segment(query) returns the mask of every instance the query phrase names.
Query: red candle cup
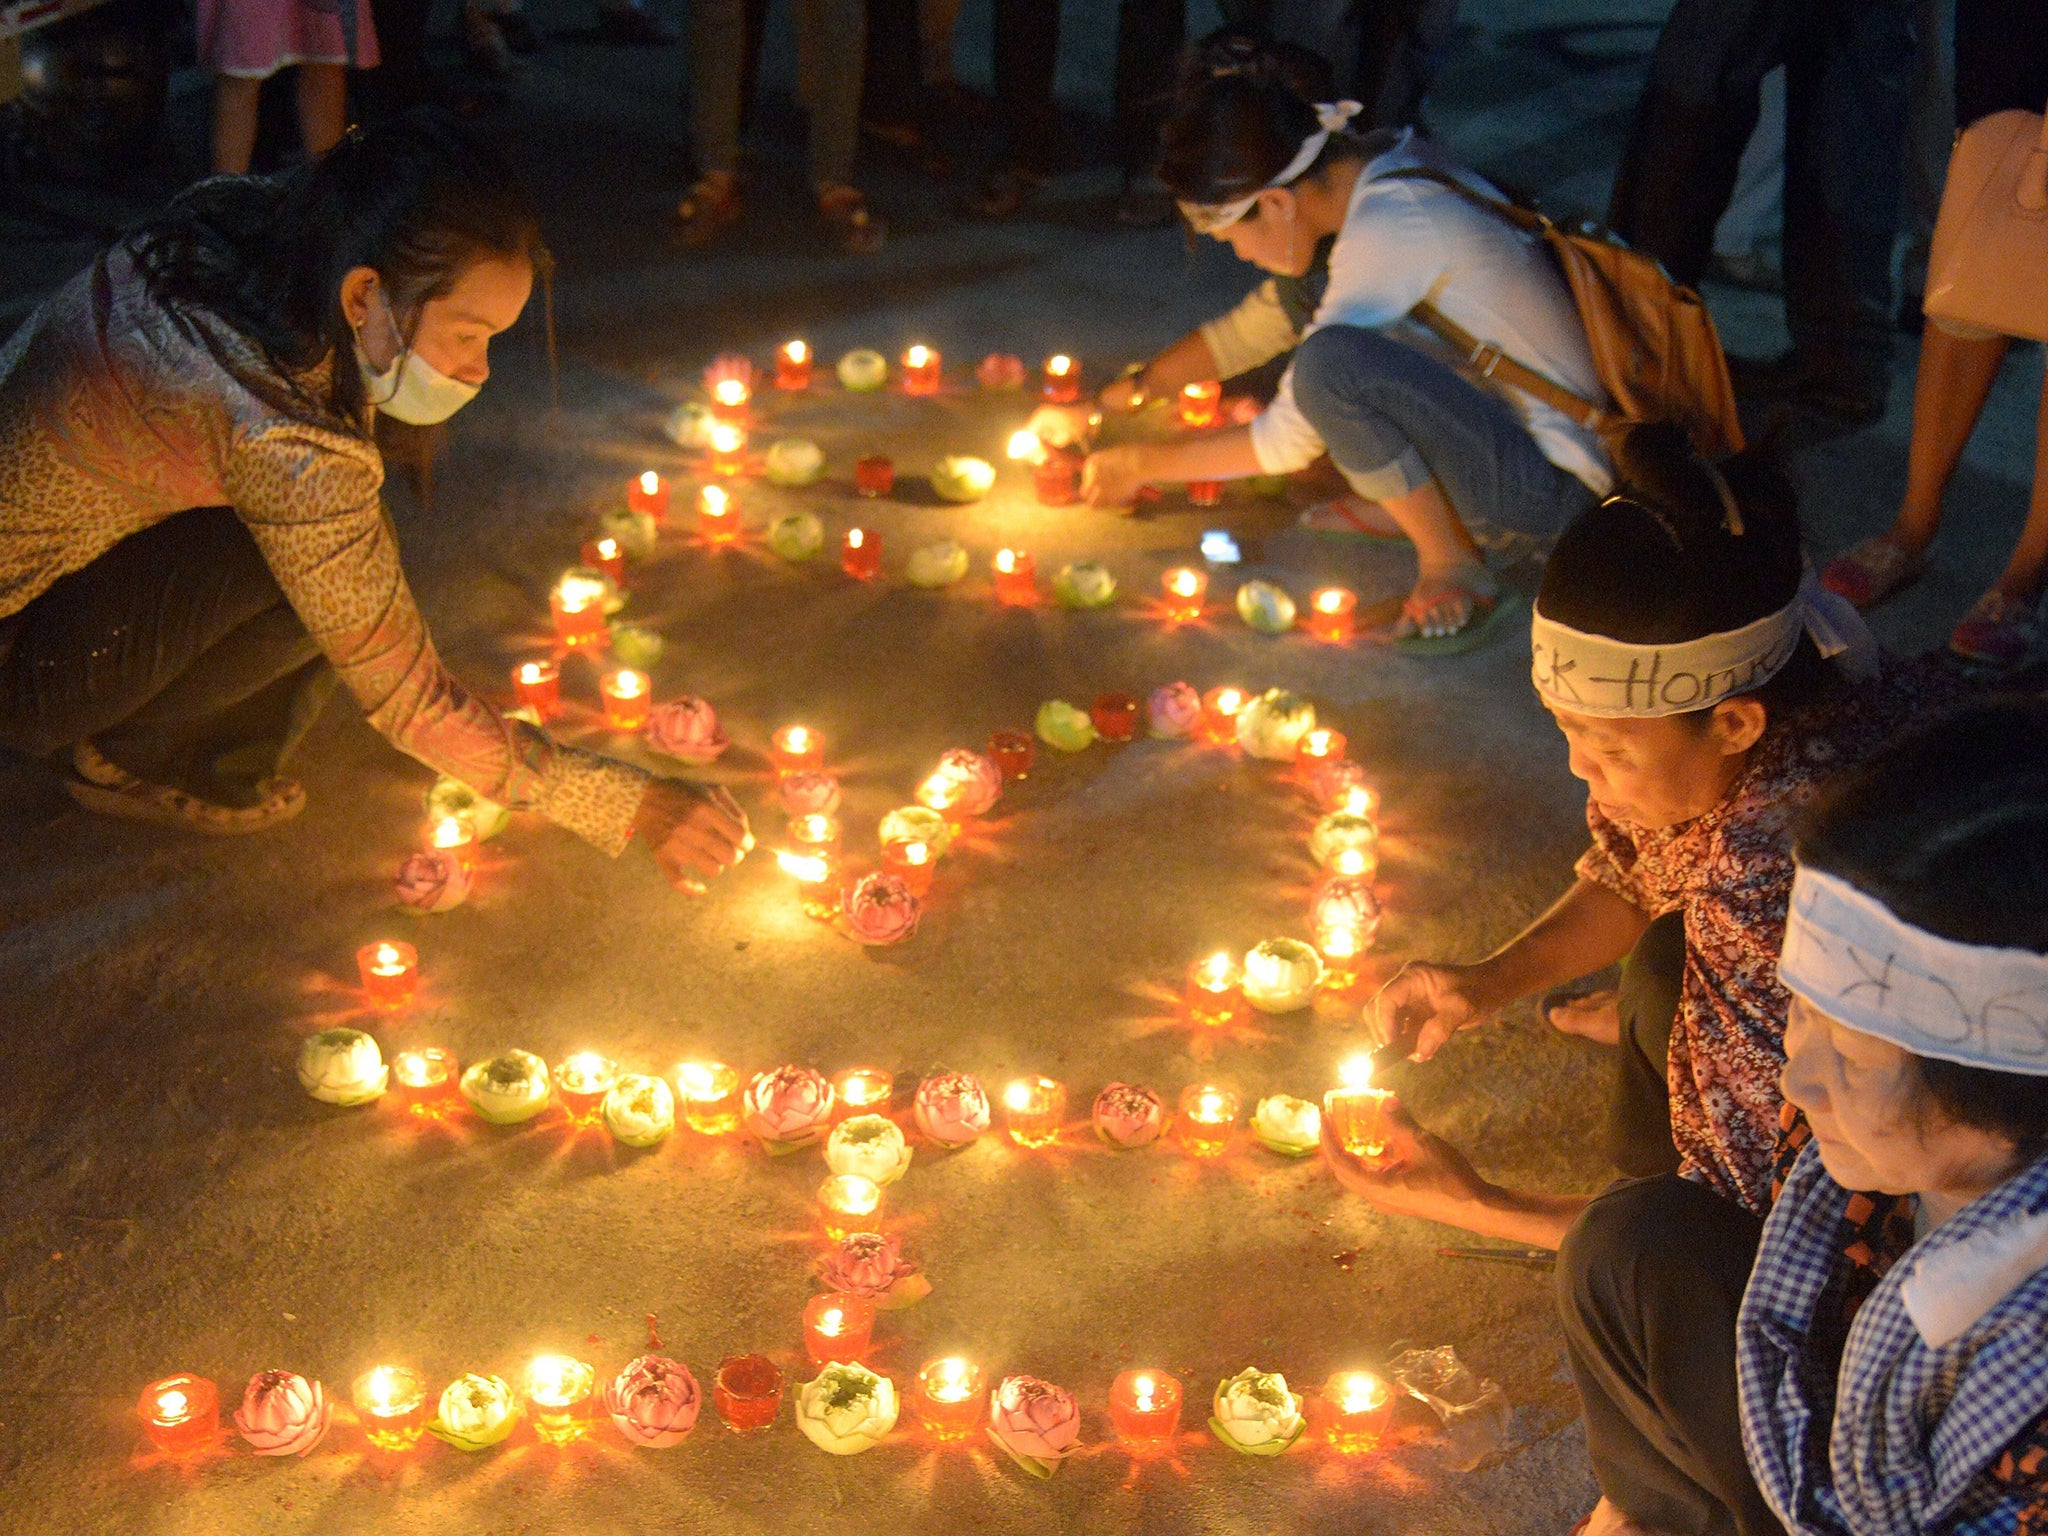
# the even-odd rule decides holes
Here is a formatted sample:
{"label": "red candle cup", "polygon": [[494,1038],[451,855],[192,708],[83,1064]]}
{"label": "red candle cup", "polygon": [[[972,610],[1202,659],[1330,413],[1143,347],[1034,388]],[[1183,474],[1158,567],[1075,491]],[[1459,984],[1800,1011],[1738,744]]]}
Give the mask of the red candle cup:
{"label": "red candle cup", "polygon": [[836,1293],[815,1296],[806,1305],[803,1315],[803,1334],[807,1354],[814,1365],[857,1362],[869,1351],[876,1308],[871,1298]]}
{"label": "red candle cup", "polygon": [[519,706],[531,709],[544,720],[552,719],[560,710],[560,675],[558,665],[552,660],[520,662],[511,670],[515,702]]}
{"label": "red candle cup", "polygon": [[1328,1381],[1323,1394],[1332,1415],[1327,1436],[1332,1448],[1343,1454],[1365,1454],[1377,1448],[1391,1420],[1394,1408],[1393,1394],[1385,1382],[1369,1371],[1339,1372]]}
{"label": "red candle cup", "polygon": [[444,816],[427,823],[422,830],[422,845],[427,851],[447,854],[455,858],[465,871],[474,873],[476,838],[473,827],[466,821],[456,816]]}
{"label": "red candle cup", "polygon": [[1205,381],[1185,385],[1180,394],[1178,407],[1181,423],[1192,428],[1208,428],[1216,421],[1222,391],[1220,381]]}
{"label": "red candle cup", "polygon": [[1035,558],[1029,552],[1007,548],[997,551],[993,561],[993,579],[996,599],[1001,604],[1013,606],[1033,606],[1038,599]]}
{"label": "red candle cup", "polygon": [[412,1115],[424,1118],[438,1118],[453,1109],[458,1102],[459,1064],[451,1052],[438,1046],[398,1052],[391,1061],[390,1095],[397,1104]]}
{"label": "red candle cup", "polygon": [[1048,359],[1044,366],[1043,399],[1056,404],[1071,404],[1078,401],[1081,393],[1082,372],[1077,360],[1060,353]]}
{"label": "red candle cup", "polygon": [[1186,980],[1184,996],[1189,1017],[1194,1024],[1212,1028],[1229,1024],[1239,1016],[1242,1002],[1241,984],[1242,972],[1239,962],[1229,953],[1220,951],[1190,965]]}
{"label": "red candle cup", "polygon": [[384,1009],[398,1009],[411,1001],[417,985],[417,951],[413,945],[400,941],[377,941],[363,946],[356,952],[363,991],[372,1005]]}
{"label": "red candle cup", "polygon": [[888,495],[893,487],[894,476],[893,463],[888,457],[880,455],[868,455],[857,460],[854,469],[854,481],[857,492],[864,497],[879,497]]}
{"label": "red candle cup", "polygon": [[958,1357],[948,1357],[929,1362],[919,1373],[912,1405],[921,1424],[933,1439],[949,1442],[966,1439],[981,1429],[987,1405],[984,1373],[976,1364]]}
{"label": "red candle cup", "polygon": [[859,580],[870,580],[879,575],[881,564],[881,535],[873,530],[853,528],[845,536],[841,556],[841,567],[847,575]]}
{"label": "red candle cup", "polygon": [[1214,1157],[1227,1150],[1233,1138],[1240,1102],[1235,1092],[1214,1085],[1191,1084],[1184,1089],[1180,1097],[1175,1129],[1186,1150],[1197,1157]]}
{"label": "red candle cup", "polygon": [[823,738],[817,730],[801,725],[789,725],[777,729],[771,736],[769,755],[773,765],[780,774],[787,775],[803,772],[816,772],[823,767]]}
{"label": "red candle cup", "polygon": [[580,1125],[594,1124],[600,1116],[604,1099],[618,1079],[617,1063],[594,1052],[578,1052],[556,1064],[552,1071],[555,1096],[571,1122]]}
{"label": "red candle cup", "polygon": [[1342,643],[1352,639],[1357,601],[1356,594],[1345,588],[1330,587],[1317,590],[1310,598],[1307,627],[1312,638],[1327,643]]}
{"label": "red candle cup", "polygon": [[1188,499],[1192,505],[1200,507],[1213,507],[1221,501],[1223,490],[1223,482],[1212,480],[1188,481],[1186,488]]}
{"label": "red candle cup", "polygon": [[740,1433],[756,1432],[770,1427],[778,1415],[783,1384],[781,1370],[764,1355],[751,1354],[727,1358],[719,1365],[714,1382],[713,1402],[717,1412],[731,1430]]}
{"label": "red candle cup", "polygon": [[1348,742],[1343,733],[1327,727],[1315,727],[1303,735],[1297,747],[1297,762],[1303,775],[1310,774],[1324,763],[1339,761],[1344,758]]}
{"label": "red candle cup", "polygon": [[708,432],[709,451],[707,458],[707,468],[712,475],[729,478],[740,475],[744,471],[747,434],[743,427],[728,421],[715,421]]}
{"label": "red candle cup", "polygon": [[812,377],[813,357],[810,347],[801,340],[792,340],[777,350],[775,380],[777,389],[785,391],[802,391],[808,389]]}
{"label": "red candle cup", "polygon": [[1134,738],[1141,707],[1135,698],[1120,692],[1105,692],[1096,696],[1090,707],[1090,717],[1099,736],[1109,743],[1126,743]]}
{"label": "red candle cup", "polygon": [[999,730],[991,734],[988,745],[988,755],[997,765],[1006,780],[1019,780],[1026,777],[1035,759],[1035,744],[1029,733],[1013,730]]}
{"label": "red candle cup", "polygon": [[600,686],[606,723],[612,729],[623,732],[637,732],[645,727],[650,709],[649,679],[645,673],[629,668],[623,668],[602,677]]}
{"label": "red candle cup", "polygon": [[562,578],[550,595],[551,612],[558,639],[564,647],[577,648],[604,645],[610,638],[604,607],[604,586],[597,578],[572,572]]}
{"label": "red candle cup", "polygon": [[1192,622],[1201,619],[1208,582],[1208,574],[1195,568],[1182,566],[1170,569],[1163,574],[1162,579],[1166,617],[1172,622]]}
{"label": "red candle cup", "polygon": [[1248,700],[1244,690],[1231,686],[1220,686],[1208,690],[1203,696],[1203,731],[1211,742],[1221,745],[1233,744],[1236,739],[1235,718]]}
{"label": "red candle cup", "polygon": [[665,520],[668,514],[672,490],[655,471],[649,470],[644,472],[628,485],[626,498],[628,507],[635,512],[651,516],[658,522]]}
{"label": "red candle cup", "polygon": [[895,839],[882,846],[882,868],[900,878],[913,896],[924,897],[930,890],[936,861],[929,843],[919,839]]}
{"label": "red candle cup", "polygon": [[748,419],[748,406],[751,396],[751,389],[747,383],[737,378],[726,378],[718,381],[712,390],[711,411],[715,419],[744,427]]}
{"label": "red candle cup", "polygon": [[1033,468],[1034,493],[1039,504],[1048,506],[1069,505],[1078,499],[1084,455],[1071,448],[1048,448],[1043,458]]}
{"label": "red candle cup", "polygon": [[623,579],[625,564],[624,554],[616,539],[607,536],[591,541],[587,541],[581,546],[580,559],[583,565],[600,570],[615,582]]}
{"label": "red candle cup", "polygon": [[182,1373],[153,1383],[144,1389],[136,1406],[147,1438],[161,1451],[171,1455],[183,1455],[206,1448],[219,1438],[218,1392],[212,1380]]}
{"label": "red candle cup", "polygon": [[939,393],[942,385],[942,363],[940,353],[935,349],[920,344],[909,347],[902,356],[902,381],[904,392],[909,395],[928,396]]}
{"label": "red candle cup", "polygon": [[700,535],[709,543],[719,545],[733,542],[740,534],[740,520],[738,502],[725,487],[711,483],[700,490],[697,502],[697,522]]}
{"label": "red candle cup", "polygon": [[1173,1440],[1178,1433],[1182,1401],[1182,1386],[1178,1379],[1162,1370],[1140,1369],[1122,1371],[1113,1380],[1110,1396],[1110,1416],[1117,1439],[1134,1448],[1153,1449]]}

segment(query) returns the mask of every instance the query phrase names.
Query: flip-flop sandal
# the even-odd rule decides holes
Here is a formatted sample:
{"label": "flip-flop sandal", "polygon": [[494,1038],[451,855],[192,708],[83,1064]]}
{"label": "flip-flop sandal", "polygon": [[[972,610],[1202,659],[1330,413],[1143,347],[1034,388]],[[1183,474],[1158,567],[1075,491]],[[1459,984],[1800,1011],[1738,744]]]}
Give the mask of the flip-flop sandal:
{"label": "flip-flop sandal", "polygon": [[248,807],[223,806],[177,788],[148,782],[108,761],[90,742],[81,742],[74,750],[74,773],[63,782],[66,793],[80,806],[96,813],[221,836],[251,834],[299,815],[307,801],[302,785],[281,776],[263,781],[259,801]]}
{"label": "flip-flop sandal", "polygon": [[1948,648],[1960,658],[1982,667],[2009,670],[2023,664],[2033,652],[2040,640],[2039,602],[2029,603],[2014,599],[1995,588],[1981,596],[1952,632]]}
{"label": "flip-flop sandal", "polygon": [[1820,579],[1823,587],[1862,609],[1872,607],[1916,582],[1931,563],[1926,553],[1913,553],[1882,534],[1862,541],[1829,562]]}
{"label": "flip-flop sandal", "polygon": [[1363,525],[1354,513],[1339,500],[1334,499],[1315,504],[1303,510],[1297,520],[1299,527],[1313,534],[1354,541],[1377,547],[1401,548],[1410,547],[1410,541],[1404,534],[1383,532]]}
{"label": "flip-flop sandal", "polygon": [[670,227],[672,241],[685,248],[697,248],[708,244],[726,229],[738,222],[743,212],[743,204],[737,184],[730,185],[721,193],[714,191],[712,182],[699,180],[682,198],[673,213]]}
{"label": "flip-flop sandal", "polygon": [[1510,633],[1515,627],[1525,605],[1519,593],[1508,589],[1492,599],[1477,595],[1474,612],[1467,624],[1453,634],[1431,637],[1417,635],[1405,636],[1392,641],[1393,649],[1407,655],[1429,658],[1458,656],[1481,648]]}

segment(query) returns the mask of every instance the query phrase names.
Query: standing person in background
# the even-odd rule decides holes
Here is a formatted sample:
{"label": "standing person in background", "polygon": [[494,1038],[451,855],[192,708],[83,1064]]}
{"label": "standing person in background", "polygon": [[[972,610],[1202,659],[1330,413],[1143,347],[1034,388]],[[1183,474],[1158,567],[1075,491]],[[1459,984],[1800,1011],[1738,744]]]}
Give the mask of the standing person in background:
{"label": "standing person in background", "polygon": [[339,140],[346,125],[347,70],[375,68],[379,61],[377,37],[368,0],[344,0],[323,4],[316,0],[196,0],[198,59],[215,76],[210,161],[214,174],[241,175],[250,169],[258,128],[258,108],[263,82],[284,68],[295,68],[295,94],[302,146],[309,157],[321,156]]}

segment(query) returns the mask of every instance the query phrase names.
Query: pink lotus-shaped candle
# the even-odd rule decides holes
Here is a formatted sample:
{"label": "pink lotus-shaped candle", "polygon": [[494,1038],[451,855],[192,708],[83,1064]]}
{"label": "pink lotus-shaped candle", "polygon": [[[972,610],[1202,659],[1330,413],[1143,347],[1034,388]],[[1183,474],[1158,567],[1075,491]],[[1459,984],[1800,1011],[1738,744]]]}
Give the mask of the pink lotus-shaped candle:
{"label": "pink lotus-shaped candle", "polygon": [[754,1075],[742,1097],[742,1118],[747,1129],[761,1139],[771,1152],[791,1150],[817,1140],[829,1126],[836,1094],[829,1080],[812,1068],[788,1065]]}
{"label": "pink lotus-shaped candle", "polygon": [[990,1127],[991,1107],[985,1091],[976,1078],[966,1073],[952,1072],[930,1075],[919,1084],[914,1101],[914,1119],[919,1130],[934,1141],[949,1147],[966,1146]]}
{"label": "pink lotus-shaped candle", "polygon": [[703,388],[715,399],[719,398],[718,385],[735,380],[750,392],[756,387],[757,371],[751,359],[742,354],[726,353],[718,355],[705,369],[703,375]]}
{"label": "pink lotus-shaped candle", "polygon": [[778,793],[782,808],[791,818],[813,814],[830,815],[838,809],[841,801],[840,782],[834,774],[823,771],[803,771],[784,776],[779,780]]}
{"label": "pink lotus-shaped candle", "polygon": [[1355,933],[1363,943],[1369,943],[1376,931],[1381,917],[1381,908],[1369,881],[1363,878],[1339,876],[1328,880],[1318,889],[1311,903],[1311,924],[1319,933],[1325,929],[1342,929]]}
{"label": "pink lotus-shaped candle", "polygon": [[411,910],[427,913],[444,912],[463,904],[472,889],[472,877],[468,868],[454,853],[443,850],[429,850],[410,855],[400,866],[395,883],[398,900]]}
{"label": "pink lotus-shaped candle", "polygon": [[1096,1131],[1107,1144],[1120,1149],[1133,1149],[1157,1140],[1166,1127],[1166,1107],[1162,1098],[1152,1089],[1116,1081],[1106,1086],[1097,1097],[1093,1106],[1093,1121]]}
{"label": "pink lotus-shaped candle", "polygon": [[701,698],[687,695],[673,701],[653,706],[649,712],[645,729],[646,741],[654,749],[692,766],[705,766],[715,761],[730,745],[713,705]]}
{"label": "pink lotus-shaped candle", "polygon": [[1032,1376],[1006,1377],[991,1394],[989,1435],[1035,1477],[1049,1477],[1064,1458],[1079,1447],[1080,1415],[1076,1401],[1069,1392]]}
{"label": "pink lotus-shaped candle", "polygon": [[884,1309],[907,1305],[929,1293],[930,1286],[918,1272],[918,1266],[902,1257],[896,1238],[871,1232],[853,1232],[841,1239],[816,1265],[817,1279],[832,1292],[874,1298]]}
{"label": "pink lotus-shaped candle", "polygon": [[634,1445],[655,1448],[673,1446],[690,1433],[700,1413],[701,1397],[697,1382],[684,1363],[657,1354],[646,1354],[631,1361],[602,1387],[601,1403],[624,1438]]}
{"label": "pink lotus-shaped candle", "polygon": [[1011,354],[990,353],[978,365],[976,371],[977,383],[984,389],[993,390],[1022,388],[1026,375],[1025,366],[1021,358]]}
{"label": "pink lotus-shaped candle", "polygon": [[1348,808],[1348,803],[1354,792],[1370,793],[1366,770],[1357,762],[1347,758],[1340,758],[1318,764],[1308,773],[1307,786],[1311,797],[1320,809],[1327,812]]}
{"label": "pink lotus-shaped candle", "polygon": [[859,943],[874,946],[894,944],[911,936],[915,931],[922,913],[921,903],[901,878],[887,873],[870,873],[855,883],[845,898],[844,911],[847,929]]}
{"label": "pink lotus-shaped candle", "polygon": [[331,1411],[321,1385],[290,1371],[270,1370],[257,1373],[249,1382],[241,1405],[232,1418],[238,1431],[257,1454],[269,1456],[304,1455],[311,1451],[327,1433]]}
{"label": "pink lotus-shaped candle", "polygon": [[944,752],[932,777],[953,785],[952,806],[957,813],[967,816],[982,816],[992,809],[1002,793],[1003,779],[1000,769],[990,758],[969,749],[956,748]]}
{"label": "pink lotus-shaped candle", "polygon": [[1193,735],[1200,725],[1203,714],[1201,696],[1192,686],[1182,680],[1159,687],[1150,696],[1148,703],[1149,724],[1152,736],[1169,739],[1179,739]]}

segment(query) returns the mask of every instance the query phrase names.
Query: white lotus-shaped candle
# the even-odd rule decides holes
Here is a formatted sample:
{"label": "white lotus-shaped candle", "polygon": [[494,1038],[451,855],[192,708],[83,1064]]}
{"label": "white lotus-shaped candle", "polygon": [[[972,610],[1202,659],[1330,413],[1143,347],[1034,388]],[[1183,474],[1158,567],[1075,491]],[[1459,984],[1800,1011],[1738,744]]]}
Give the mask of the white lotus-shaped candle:
{"label": "white lotus-shaped candle", "polygon": [[797,1385],[794,1411],[799,1429],[819,1447],[834,1455],[852,1455],[872,1447],[894,1427],[900,1407],[892,1381],[856,1363],[828,1363],[813,1381]]}
{"label": "white lotus-shaped candle", "polygon": [[971,456],[948,456],[937,461],[929,477],[934,490],[943,500],[964,504],[977,501],[987,495],[995,480],[995,469],[987,460]]}
{"label": "white lotus-shaped candle", "polygon": [[666,420],[664,430],[670,440],[688,451],[701,452],[709,448],[711,428],[716,424],[717,419],[707,404],[697,401],[688,401],[676,407]]}
{"label": "white lotus-shaped candle", "polygon": [[465,823],[479,842],[495,837],[509,824],[510,813],[504,806],[479,794],[457,779],[444,775],[438,778],[425,797],[426,821],[431,826],[451,816]]}
{"label": "white lotus-shaped candle", "polygon": [[298,1078],[311,1096],[326,1103],[348,1106],[372,1102],[385,1091],[389,1072],[374,1037],[353,1028],[333,1028],[311,1035],[302,1043],[298,1060]]}
{"label": "white lotus-shaped candle", "polygon": [[1078,609],[1095,609],[1104,607],[1114,600],[1118,585],[1114,574],[1102,563],[1090,561],[1069,563],[1060,569],[1054,578],[1053,589],[1056,599],[1065,606]]}
{"label": "white lotus-shaped candle", "polygon": [[1291,692],[1275,688],[1267,691],[1244,705],[1234,719],[1237,741],[1249,756],[1269,761],[1292,761],[1297,755],[1301,739],[1316,726],[1316,712],[1312,703]]}
{"label": "white lotus-shaped candle", "polygon": [[825,1159],[833,1174],[863,1176],[882,1186],[900,1179],[911,1164],[912,1152],[898,1126],[886,1116],[870,1114],[849,1117],[833,1129],[825,1146]]}
{"label": "white lotus-shaped candle", "polygon": [[546,1106],[550,1095],[550,1078],[547,1063],[535,1054],[515,1048],[492,1058],[472,1064],[460,1078],[460,1091],[482,1117],[495,1124],[515,1124],[534,1117]]}
{"label": "white lotus-shaped candle", "polygon": [[906,577],[914,585],[924,588],[933,589],[956,583],[966,575],[969,567],[969,554],[957,540],[947,539],[914,549],[909,556],[906,567]]}
{"label": "white lotus-shaped candle", "polygon": [[806,486],[816,482],[823,474],[825,462],[823,450],[813,441],[801,438],[776,440],[764,454],[764,477],[773,485],[792,488]]}
{"label": "white lotus-shaped candle", "polygon": [[1321,1118],[1319,1107],[1310,1101],[1282,1094],[1276,1094],[1260,1100],[1252,1117],[1251,1128],[1257,1140],[1268,1149],[1287,1157],[1302,1157],[1314,1153],[1319,1146]]}
{"label": "white lotus-shaped candle", "polygon": [[822,523],[816,515],[807,511],[798,511],[776,518],[767,532],[767,541],[772,551],[782,558],[794,562],[806,560],[817,554],[824,544],[824,531]]}
{"label": "white lotus-shaped candle", "polygon": [[836,374],[843,389],[853,392],[871,392],[882,388],[888,377],[889,363],[884,355],[872,349],[860,348],[847,351],[836,364]]}
{"label": "white lotus-shaped candle", "polygon": [[453,1380],[441,1393],[435,1418],[426,1425],[429,1432],[452,1446],[465,1451],[480,1451],[505,1439],[515,1425],[519,1405],[511,1387],[501,1377],[467,1373]]}
{"label": "white lotus-shaped candle", "polygon": [[950,845],[954,836],[954,829],[940,812],[919,805],[901,807],[884,815],[878,826],[878,838],[882,847],[901,841],[926,843],[936,855],[942,855]]}
{"label": "white lotus-shaped candle", "polygon": [[1211,1428],[1229,1447],[1250,1454],[1268,1456],[1281,1454],[1300,1438],[1304,1427],[1300,1398],[1289,1389],[1283,1375],[1249,1368],[1219,1384],[1212,1402]]}
{"label": "white lotus-shaped candle", "polygon": [[1367,815],[1346,811],[1334,811],[1319,819],[1311,833],[1309,845],[1310,854],[1319,865],[1329,868],[1346,850],[1356,850],[1367,856],[1369,862],[1376,865],[1378,833],[1374,819]]}
{"label": "white lotus-shaped candle", "polygon": [[632,559],[644,559],[654,551],[658,534],[658,524],[651,513],[631,508],[619,507],[607,510],[599,516],[599,534],[613,538],[623,554]]}
{"label": "white lotus-shaped candle", "polygon": [[1295,939],[1280,938],[1264,941],[1246,953],[1243,968],[1242,992],[1246,1000],[1261,1011],[1278,1015],[1306,1007],[1312,999],[1322,973],[1321,957],[1311,945]]}
{"label": "white lotus-shaped candle", "polygon": [[1288,593],[1270,582],[1256,579],[1243,583],[1236,593],[1235,606],[1242,621],[1256,631],[1268,634],[1281,634],[1292,628],[1296,618],[1296,605]]}
{"label": "white lotus-shaped candle", "polygon": [[656,1145],[673,1132],[675,1124],[675,1102],[673,1093],[666,1081],[658,1076],[630,1073],[619,1076],[605,1096],[602,1107],[603,1120],[613,1136],[628,1147],[647,1148]]}

